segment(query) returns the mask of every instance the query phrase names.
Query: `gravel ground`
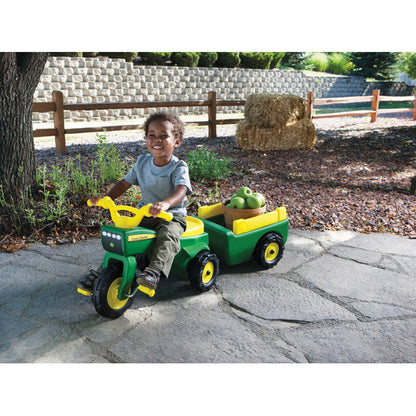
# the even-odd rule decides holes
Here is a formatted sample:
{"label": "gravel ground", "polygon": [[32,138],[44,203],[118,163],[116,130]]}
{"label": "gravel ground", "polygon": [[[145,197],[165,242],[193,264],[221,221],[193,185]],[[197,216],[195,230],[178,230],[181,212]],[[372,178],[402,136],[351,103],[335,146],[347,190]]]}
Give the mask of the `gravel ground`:
{"label": "gravel ground", "polygon": [[[360,132],[377,130],[385,128],[402,127],[416,127],[416,121],[414,121],[411,114],[404,113],[400,114],[384,114],[379,116],[377,122],[373,123],[369,122],[369,116],[350,117],[317,119],[313,121],[317,132],[317,137],[319,141],[320,132],[337,131]],[[106,132],[105,134],[110,142],[122,144],[132,142],[136,142],[143,138],[143,131],[124,131],[122,132]],[[71,146],[75,145],[92,144],[97,144],[96,133],[82,134],[67,137],[67,150],[71,152]],[[185,132],[185,139],[202,139],[208,137],[208,127],[188,127]],[[55,144],[53,138],[37,138],[35,141],[35,150],[49,150],[53,151]],[[236,129],[236,125],[223,125],[217,127],[217,134],[218,138],[234,137]]]}
{"label": "gravel ground", "polygon": [[[189,128],[177,155],[185,159],[188,152],[198,147],[204,147],[223,157],[231,157],[238,172],[227,181],[218,184],[193,182],[194,192],[189,210],[190,214],[195,214],[198,205],[224,200],[233,194],[239,186],[246,185],[266,195],[268,210],[282,204],[286,206],[292,227],[303,229],[334,230],[347,229],[362,232],[390,232],[412,238],[416,238],[416,197],[409,194],[410,178],[416,175],[416,123],[410,114],[381,115],[375,123],[370,123],[368,117],[333,118],[314,120],[318,140],[312,150],[304,150],[272,152],[241,151],[234,142],[235,125],[219,126],[217,130],[218,139],[207,138],[208,129],[204,127]],[[94,133],[67,140],[67,155],[56,156],[53,139],[35,143],[38,164],[62,163],[78,154],[86,161],[93,157],[97,141]],[[134,164],[138,151],[144,150],[143,132],[123,132],[106,132],[107,139],[117,146],[121,154]]]}

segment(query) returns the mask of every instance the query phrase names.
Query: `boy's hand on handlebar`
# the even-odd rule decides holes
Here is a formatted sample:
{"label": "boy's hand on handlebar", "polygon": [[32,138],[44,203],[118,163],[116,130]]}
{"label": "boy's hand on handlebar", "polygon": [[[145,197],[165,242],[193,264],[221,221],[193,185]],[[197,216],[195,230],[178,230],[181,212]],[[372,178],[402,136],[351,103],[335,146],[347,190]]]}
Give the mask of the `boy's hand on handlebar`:
{"label": "boy's hand on handlebar", "polygon": [[169,204],[162,201],[163,202],[156,202],[149,207],[149,212],[154,218],[158,216],[162,211],[167,211],[170,207],[170,205]]}

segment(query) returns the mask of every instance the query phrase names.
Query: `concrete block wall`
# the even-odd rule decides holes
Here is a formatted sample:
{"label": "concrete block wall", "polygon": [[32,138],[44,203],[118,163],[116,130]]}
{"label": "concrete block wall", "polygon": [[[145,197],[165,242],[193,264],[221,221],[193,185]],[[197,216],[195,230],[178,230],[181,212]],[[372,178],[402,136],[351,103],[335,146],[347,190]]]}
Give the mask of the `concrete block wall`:
{"label": "concrete block wall", "polygon": [[[64,103],[88,103],[150,101],[197,100],[207,99],[209,91],[216,91],[218,99],[245,99],[249,94],[260,93],[293,94],[305,98],[308,91],[313,91],[316,98],[343,96],[368,95],[375,88],[360,77],[326,76],[312,76],[299,71],[266,70],[235,68],[200,68],[149,66],[136,66],[122,59],[112,59],[104,57],[88,58],[50,57],[47,62],[34,95],[34,102],[51,101],[53,89],[63,91]],[[122,109],[118,110],[65,111],[65,121],[89,121],[137,118],[155,110],[153,109]],[[206,114],[207,107],[184,107],[173,109],[180,114]],[[51,122],[53,118],[52,113],[33,113],[33,123]],[[221,112],[228,113],[243,111],[243,107],[221,107]]]}

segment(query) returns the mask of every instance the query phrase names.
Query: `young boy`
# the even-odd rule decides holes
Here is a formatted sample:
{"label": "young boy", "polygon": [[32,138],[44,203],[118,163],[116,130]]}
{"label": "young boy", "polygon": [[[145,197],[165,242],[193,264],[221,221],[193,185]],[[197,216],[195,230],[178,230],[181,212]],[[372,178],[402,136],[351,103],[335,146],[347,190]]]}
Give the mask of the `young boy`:
{"label": "young boy", "polygon": [[[156,289],[161,277],[168,278],[174,257],[180,251],[180,237],[186,228],[187,202],[187,197],[192,191],[189,175],[188,167],[185,162],[178,159],[173,153],[180,145],[183,139],[184,131],[184,125],[176,114],[169,112],[158,112],[149,116],[144,125],[145,137],[148,150],[151,154],[139,156],[135,164],[128,174],[111,188],[107,195],[114,200],[121,195],[133,185],[140,186],[142,194],[142,199],[137,208],[152,203],[149,212],[153,217],[144,217],[139,225],[145,228],[154,229],[158,234],[151,254],[150,263],[138,277],[137,283],[150,289]],[[97,274],[92,272],[78,283],[78,287],[84,290],[91,291]],[[162,211],[169,211],[174,218],[170,221],[155,217]],[[90,201],[95,204],[102,196],[92,196]]]}

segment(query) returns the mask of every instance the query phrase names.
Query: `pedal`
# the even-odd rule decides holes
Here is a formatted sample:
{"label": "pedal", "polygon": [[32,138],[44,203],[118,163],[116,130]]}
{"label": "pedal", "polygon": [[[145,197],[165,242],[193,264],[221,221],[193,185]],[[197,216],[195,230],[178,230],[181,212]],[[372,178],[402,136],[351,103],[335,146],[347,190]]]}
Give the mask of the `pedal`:
{"label": "pedal", "polygon": [[153,297],[155,294],[155,290],[142,285],[139,285],[138,288],[140,291],[146,294],[150,297]]}
{"label": "pedal", "polygon": [[88,296],[92,296],[92,290],[86,290],[78,287],[77,290],[77,292],[83,295]]}

